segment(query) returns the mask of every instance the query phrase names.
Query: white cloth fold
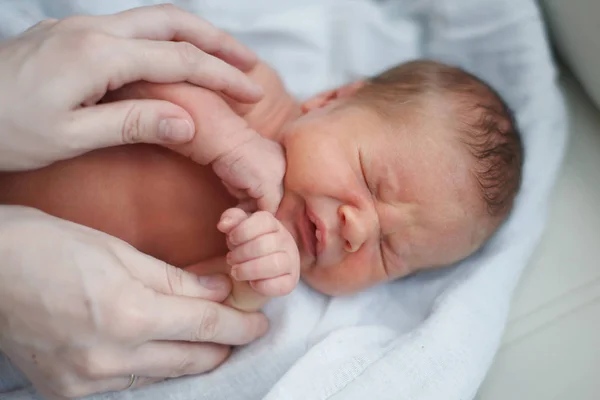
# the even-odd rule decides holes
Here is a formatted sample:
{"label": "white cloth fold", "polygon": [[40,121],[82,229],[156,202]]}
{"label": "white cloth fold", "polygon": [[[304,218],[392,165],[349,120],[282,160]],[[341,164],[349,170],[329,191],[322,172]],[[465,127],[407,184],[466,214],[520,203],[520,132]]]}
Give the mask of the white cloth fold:
{"label": "white cloth fold", "polygon": [[[543,230],[548,198],[560,164],[566,140],[566,117],[540,13],[534,0],[399,0],[395,1],[339,0],[182,0],[176,3],[236,35],[279,71],[291,92],[301,98],[361,76],[371,75],[400,62],[424,56],[459,65],[481,77],[497,89],[515,111],[524,138],[526,158],[523,188],[510,220],[479,253],[459,265],[386,284],[350,297],[327,298],[302,285],[292,295],[271,302],[264,310],[273,323],[268,336],[235,352],[230,361],[207,375],[173,380],[135,391],[94,396],[96,400],[129,399],[215,400],[220,399],[375,399],[448,400],[473,398],[498,348],[514,288]],[[153,2],[149,1],[5,0],[0,3],[0,34],[12,35],[45,17],[60,17],[75,13],[109,13]],[[24,389],[0,396],[0,400],[32,399],[33,389]]]}

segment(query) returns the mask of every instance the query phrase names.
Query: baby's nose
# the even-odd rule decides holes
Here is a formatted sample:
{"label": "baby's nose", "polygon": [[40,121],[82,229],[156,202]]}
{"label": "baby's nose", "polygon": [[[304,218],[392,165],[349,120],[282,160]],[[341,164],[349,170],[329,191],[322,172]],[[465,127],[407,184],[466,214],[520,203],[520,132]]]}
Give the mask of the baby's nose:
{"label": "baby's nose", "polygon": [[373,230],[373,223],[365,212],[353,206],[348,205],[339,206],[338,212],[341,224],[341,235],[344,242],[344,249],[348,252],[356,252],[368,239]]}

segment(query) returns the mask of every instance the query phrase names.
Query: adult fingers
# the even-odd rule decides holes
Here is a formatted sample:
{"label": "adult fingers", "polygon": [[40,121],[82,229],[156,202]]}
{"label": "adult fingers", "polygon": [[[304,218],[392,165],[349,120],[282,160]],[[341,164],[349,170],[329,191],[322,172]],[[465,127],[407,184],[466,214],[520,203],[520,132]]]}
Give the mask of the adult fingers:
{"label": "adult fingers", "polygon": [[230,353],[230,347],[209,343],[170,342],[164,341],[154,341],[143,344],[134,350],[123,360],[121,355],[122,368],[123,376],[130,371],[137,376],[155,378],[170,378],[203,373],[215,368],[223,362]]}
{"label": "adult fingers", "polygon": [[116,41],[111,48],[111,52],[102,52],[106,59],[100,66],[102,71],[98,70],[98,74],[105,74],[105,79],[109,84],[108,90],[115,90],[129,83],[140,81],[145,81],[157,83],[172,83],[185,81],[214,91],[221,92],[242,102],[256,102],[263,96],[262,88],[238,69],[215,57],[200,50],[192,44],[185,42],[171,42],[146,40],[112,39]]}
{"label": "adult fingers", "polygon": [[[135,387],[156,381],[156,378],[172,378],[186,375],[203,373],[216,367],[226,359],[230,352],[229,347],[210,343],[198,343],[167,341],[150,341],[131,349],[113,348],[105,348],[100,352],[95,353],[93,358],[86,358],[81,360],[79,380],[81,384],[88,384],[86,390],[90,392],[123,389],[130,383],[128,378],[125,382],[123,377],[129,377],[133,374],[139,377]],[[143,380],[150,378],[152,382],[143,382]],[[95,381],[96,385],[89,386]],[[78,389],[83,392],[83,388]]]}
{"label": "adult fingers", "polygon": [[149,339],[174,341],[208,342],[231,345],[241,345],[246,344],[260,337],[266,333],[268,326],[267,318],[259,313],[243,313],[218,303],[185,297],[169,296],[157,294],[152,303],[148,305],[148,309],[153,311],[153,318],[151,323]]}
{"label": "adult fingers", "polygon": [[95,393],[118,392],[130,389],[134,389],[138,388],[162,381],[166,378],[162,377],[157,378],[141,377],[136,377],[134,383],[130,387],[131,381],[131,374],[127,375],[123,374],[123,376],[98,380],[91,380],[82,378],[75,382],[72,382],[68,388],[63,388],[55,389],[36,386],[36,388],[43,398],[49,400],[64,400],[84,397]]}
{"label": "adult fingers", "polygon": [[168,41],[180,41],[189,42],[200,49],[213,55],[245,71],[254,67],[257,61],[256,55],[249,49],[231,36],[222,31],[203,19],[193,14],[187,12],[171,4],[142,7],[103,17],[100,26],[108,32],[119,37]]}
{"label": "adult fingers", "polygon": [[153,384],[165,380],[164,377],[151,378],[149,377],[136,376],[134,383],[130,387],[131,381],[131,374],[123,374],[123,376],[99,380],[87,380],[83,381],[65,397],[61,396],[49,397],[50,400],[60,400],[83,397],[83,396],[96,393],[118,392],[135,389]]}
{"label": "adult fingers", "polygon": [[73,112],[67,126],[62,127],[62,132],[69,147],[77,151],[93,149],[135,143],[150,143],[166,145],[181,144],[191,140],[195,132],[194,122],[187,112],[182,108],[167,101],[155,100],[127,100],[81,108]]}
{"label": "adult fingers", "polygon": [[193,297],[218,302],[223,301],[231,291],[231,283],[229,278],[223,275],[198,276],[190,272],[172,266],[140,252],[132,248],[124,246],[125,247],[115,249],[115,253],[133,276],[147,287],[163,295]]}

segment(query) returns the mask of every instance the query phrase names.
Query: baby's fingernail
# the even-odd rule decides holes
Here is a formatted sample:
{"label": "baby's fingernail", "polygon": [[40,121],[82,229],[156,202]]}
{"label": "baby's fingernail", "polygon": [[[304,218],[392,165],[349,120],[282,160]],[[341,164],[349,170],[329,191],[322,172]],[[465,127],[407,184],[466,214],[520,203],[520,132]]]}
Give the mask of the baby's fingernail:
{"label": "baby's fingernail", "polygon": [[223,225],[228,226],[231,224],[232,220],[230,217],[223,217],[220,221],[219,223]]}
{"label": "baby's fingernail", "polygon": [[211,276],[199,276],[198,279],[201,285],[208,289],[216,290],[217,289],[224,289],[227,285],[227,283],[223,277]]}
{"label": "baby's fingernail", "polygon": [[191,140],[194,134],[194,128],[190,122],[184,119],[171,118],[160,121],[158,133],[161,140],[170,143],[183,143]]}
{"label": "baby's fingernail", "polygon": [[232,257],[231,252],[228,252],[226,255],[226,260],[227,264],[231,266],[231,259]]}
{"label": "baby's fingernail", "polygon": [[238,278],[238,268],[236,267],[232,267],[231,271],[230,273],[232,277],[236,280],[240,280]]}

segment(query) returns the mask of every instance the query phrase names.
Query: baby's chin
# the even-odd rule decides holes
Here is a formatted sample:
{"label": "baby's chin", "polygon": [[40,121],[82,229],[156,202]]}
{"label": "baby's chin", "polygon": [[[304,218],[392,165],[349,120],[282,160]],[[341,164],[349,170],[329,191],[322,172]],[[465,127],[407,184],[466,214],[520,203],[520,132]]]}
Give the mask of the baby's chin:
{"label": "baby's chin", "polygon": [[315,290],[326,295],[333,296],[338,296],[351,295],[374,286],[380,282],[373,279],[370,274],[356,274],[348,273],[343,264],[326,267],[310,265],[302,268],[301,275],[303,282]]}

